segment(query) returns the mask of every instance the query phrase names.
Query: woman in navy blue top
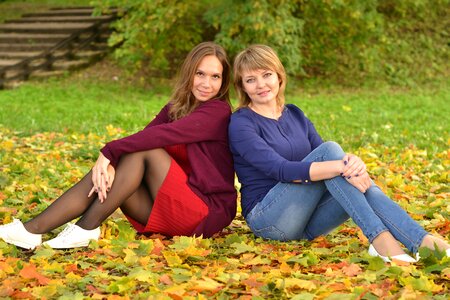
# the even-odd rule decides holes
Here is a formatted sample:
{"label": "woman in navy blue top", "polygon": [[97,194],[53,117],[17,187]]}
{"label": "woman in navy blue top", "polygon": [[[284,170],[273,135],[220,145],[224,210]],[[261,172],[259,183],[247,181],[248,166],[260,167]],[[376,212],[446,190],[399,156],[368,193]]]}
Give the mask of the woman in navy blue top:
{"label": "woman in navy blue top", "polygon": [[[419,247],[427,247],[432,249],[436,246],[450,257],[450,245],[445,241],[428,233],[407,214],[403,209],[390,199],[371,181],[363,161],[353,154],[346,154],[339,145],[333,142],[323,142],[312,123],[299,108],[291,104],[285,105],[284,92],[286,85],[286,76],[284,68],[275,52],[270,47],[263,45],[254,45],[239,53],[235,60],[234,67],[235,88],[240,101],[238,110],[232,115],[229,127],[230,148],[233,154],[236,173],[241,184],[241,199],[242,213],[252,231],[258,236],[269,239],[282,240],[313,239],[320,235],[326,234],[351,217],[370,241],[369,255],[381,257],[386,262],[393,260],[410,263],[417,261]],[[415,259],[405,253],[398,241],[407,247],[410,252],[417,254]]]}

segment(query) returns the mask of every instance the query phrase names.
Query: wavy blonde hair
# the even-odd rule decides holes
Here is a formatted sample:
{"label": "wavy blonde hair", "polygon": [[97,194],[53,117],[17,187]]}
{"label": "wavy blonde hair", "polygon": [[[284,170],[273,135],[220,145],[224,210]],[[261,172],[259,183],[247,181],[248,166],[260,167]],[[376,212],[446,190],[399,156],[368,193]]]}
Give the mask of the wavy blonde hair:
{"label": "wavy blonde hair", "polygon": [[225,51],[221,46],[211,42],[202,42],[192,49],[187,56],[184,61],[179,72],[178,78],[170,102],[172,104],[169,111],[169,115],[172,120],[177,120],[191,113],[196,108],[198,104],[192,92],[192,88],[195,74],[202,59],[207,56],[216,56],[222,65],[223,69],[222,76],[222,84],[217,95],[213,98],[219,98],[227,102],[231,106],[229,97],[230,71],[231,68]]}
{"label": "wavy blonde hair", "polygon": [[242,51],[236,56],[233,67],[234,71],[234,84],[239,101],[239,107],[247,107],[252,101],[244,90],[242,79],[244,72],[259,70],[270,70],[276,72],[280,81],[280,85],[278,94],[276,97],[277,103],[281,108],[285,102],[285,96],[284,94],[287,81],[285,69],[275,51],[270,47],[266,45],[260,45],[252,45]]}

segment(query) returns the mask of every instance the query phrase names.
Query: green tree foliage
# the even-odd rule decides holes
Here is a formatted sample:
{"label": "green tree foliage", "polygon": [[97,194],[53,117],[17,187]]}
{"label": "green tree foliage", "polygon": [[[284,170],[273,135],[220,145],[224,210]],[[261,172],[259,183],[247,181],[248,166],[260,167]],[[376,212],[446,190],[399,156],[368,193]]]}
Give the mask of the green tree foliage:
{"label": "green tree foliage", "polygon": [[216,28],[217,32],[215,40],[227,49],[228,53],[233,57],[248,45],[257,43],[269,45],[276,49],[287,70],[291,73],[295,74],[301,72],[302,59],[301,47],[302,43],[303,21],[299,17],[297,13],[299,6],[299,1],[274,0],[265,0],[257,1],[247,0],[243,1],[239,0],[227,0],[221,2],[205,14],[207,20]]}
{"label": "green tree foliage", "polygon": [[365,80],[382,80],[397,84],[411,84],[416,79],[429,81],[448,72],[449,49],[448,45],[450,0],[266,0],[253,1],[247,0],[178,1],[146,0],[137,1],[110,0],[101,2],[101,6],[117,6],[127,12],[115,24],[116,31],[110,39],[110,45],[120,45],[114,53],[121,62],[135,70],[142,69],[164,71],[176,69],[187,52],[200,41],[214,40],[226,48],[231,58],[238,52],[250,44],[261,43],[270,45],[277,51],[290,74],[305,77],[318,77],[327,78],[337,82],[358,84]]}
{"label": "green tree foliage", "polygon": [[208,1],[149,0],[135,1],[111,0],[101,2],[101,7],[118,6],[123,12],[122,18],[114,24],[116,30],[108,41],[111,46],[121,45],[115,52],[115,57],[124,64],[135,70],[143,68],[159,69],[163,71],[174,69],[173,64],[177,65],[189,50],[204,39],[207,25],[201,18]]}
{"label": "green tree foliage", "polygon": [[371,62],[377,59],[376,43],[383,34],[383,16],[377,13],[377,0],[360,1],[356,0],[318,0],[312,1],[304,0],[301,14],[305,21],[305,42],[303,46],[303,51],[309,74],[330,76],[334,73],[344,74],[346,70],[353,69],[360,71],[371,71]]}

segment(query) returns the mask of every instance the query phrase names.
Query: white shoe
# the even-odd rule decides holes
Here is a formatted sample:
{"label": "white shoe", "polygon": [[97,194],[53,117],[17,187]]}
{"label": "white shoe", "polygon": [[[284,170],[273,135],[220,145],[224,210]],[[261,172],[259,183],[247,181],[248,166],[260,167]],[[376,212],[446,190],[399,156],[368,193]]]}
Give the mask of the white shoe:
{"label": "white shoe", "polygon": [[100,236],[100,228],[98,227],[92,230],[86,230],[82,228],[75,224],[69,223],[63,231],[58,234],[58,236],[44,243],[44,244],[56,249],[62,249],[80,247],[85,247],[89,245],[90,240],[98,240]]}
{"label": "white shoe", "polygon": [[417,260],[407,254],[402,254],[389,257],[383,256],[378,253],[372,244],[370,244],[368,252],[370,256],[374,256],[374,257],[378,256],[379,257],[385,262],[391,262],[391,258],[393,260],[400,261],[404,262],[411,263],[417,262]]}
{"label": "white shoe", "polygon": [[31,233],[26,230],[22,222],[18,219],[13,219],[13,222],[5,225],[0,225],[0,238],[6,242],[17,246],[22,248],[29,249],[33,249],[37,246],[41,245],[42,241],[42,234],[37,234]]}

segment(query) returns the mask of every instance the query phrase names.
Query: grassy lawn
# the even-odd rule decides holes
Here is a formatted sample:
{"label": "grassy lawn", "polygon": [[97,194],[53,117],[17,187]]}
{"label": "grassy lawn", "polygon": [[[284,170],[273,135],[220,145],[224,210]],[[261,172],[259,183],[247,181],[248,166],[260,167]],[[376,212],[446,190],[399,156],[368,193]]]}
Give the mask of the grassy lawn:
{"label": "grassy lawn", "polygon": [[[137,235],[120,213],[116,213],[102,225],[102,238],[88,248],[60,251],[42,247],[34,251],[23,251],[0,240],[0,298],[97,299],[366,299],[392,298],[449,299],[450,260],[437,253],[422,253],[423,260],[413,266],[386,265],[378,258],[369,257],[367,251],[368,241],[350,220],[328,235],[312,241],[273,242],[254,237],[239,212],[236,218],[221,234],[209,239],[182,237],[166,238],[156,234],[150,238]],[[103,143],[143,128],[167,101],[171,91],[166,84],[151,83],[152,87],[140,88],[114,69],[103,70],[98,65],[88,70],[58,79],[26,83],[17,89],[0,91],[0,221],[5,224],[15,218],[27,220],[45,208],[60,194],[79,180],[88,171]],[[439,87],[417,88],[407,90],[379,89],[342,90],[338,89],[290,89],[287,100],[302,107],[324,138],[338,141],[347,149],[360,155],[366,162],[373,177],[383,190],[410,213],[426,229],[450,238],[450,207],[448,203],[449,163],[448,159],[450,84]],[[59,232],[60,228],[43,237],[47,240]]]}
{"label": "grassy lawn", "polygon": [[[384,89],[336,90],[290,90],[286,101],[300,106],[313,122],[324,139],[337,141],[347,148],[353,151],[359,147],[372,143],[393,146],[404,147],[412,143],[420,148],[442,150],[447,149],[449,136],[450,84],[438,87],[401,90]],[[126,80],[113,80],[103,74],[103,80],[95,80],[96,75],[84,76],[79,73],[70,77],[40,82],[27,83],[18,89],[0,91],[0,124],[24,135],[39,132],[70,132],[103,134],[107,125],[123,128],[128,134],[144,127],[167,101],[171,91],[166,85],[153,84],[153,88],[138,88]]]}

